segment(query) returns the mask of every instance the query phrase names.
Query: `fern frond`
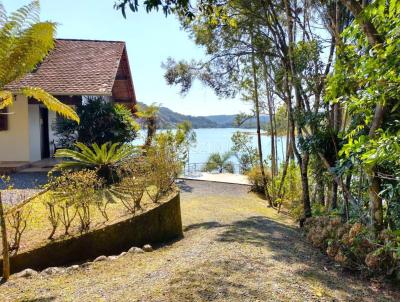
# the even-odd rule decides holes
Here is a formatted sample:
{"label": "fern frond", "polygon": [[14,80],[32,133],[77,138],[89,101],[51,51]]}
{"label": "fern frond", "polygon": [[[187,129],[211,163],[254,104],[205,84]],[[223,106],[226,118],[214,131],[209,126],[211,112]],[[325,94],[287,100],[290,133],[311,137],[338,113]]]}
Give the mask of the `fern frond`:
{"label": "fern frond", "polygon": [[115,150],[119,144],[117,143],[116,143],[112,144],[112,145],[108,151],[106,155],[106,161],[112,161],[115,154]]}
{"label": "fern frond", "polygon": [[82,162],[83,163],[93,164],[93,158],[88,155],[81,152],[69,149],[60,149],[56,151],[55,156],[57,158],[69,158],[73,160]]}
{"label": "fern frond", "polygon": [[76,142],[78,143],[75,143],[75,146],[80,149],[82,153],[92,158],[95,158],[96,156],[95,152],[93,152],[91,148],[80,142]]}
{"label": "fern frond", "polygon": [[7,20],[7,14],[5,9],[2,3],[0,1],[0,27],[3,27]]}
{"label": "fern frond", "polygon": [[12,105],[13,101],[13,94],[9,91],[1,91],[0,89],[0,109],[3,109],[11,105]]}
{"label": "fern frond", "polygon": [[94,165],[87,163],[86,163],[79,161],[64,161],[66,162],[62,162],[56,165],[54,168],[55,171],[60,170],[68,169],[73,168],[82,168],[87,167],[85,168],[90,168]]}
{"label": "fern frond", "polygon": [[42,103],[49,109],[56,112],[61,115],[65,117],[73,120],[79,123],[80,121],[79,117],[75,111],[69,106],[64,104],[48,93],[42,89],[37,87],[25,87],[21,89],[22,94],[28,97],[31,97]]}
{"label": "fern frond", "polygon": [[23,30],[24,26],[29,25],[36,22],[39,22],[40,5],[38,0],[35,0],[30,3],[26,5],[23,6],[14,12],[9,16],[9,22],[12,22],[16,24],[15,29],[17,31]]}
{"label": "fern frond", "polygon": [[4,86],[11,82],[19,79],[34,69],[48,54],[54,47],[55,24],[50,22],[41,22],[32,25],[23,31],[16,34],[9,32],[15,30],[12,28],[8,28],[13,25],[8,22],[0,32],[0,87]]}

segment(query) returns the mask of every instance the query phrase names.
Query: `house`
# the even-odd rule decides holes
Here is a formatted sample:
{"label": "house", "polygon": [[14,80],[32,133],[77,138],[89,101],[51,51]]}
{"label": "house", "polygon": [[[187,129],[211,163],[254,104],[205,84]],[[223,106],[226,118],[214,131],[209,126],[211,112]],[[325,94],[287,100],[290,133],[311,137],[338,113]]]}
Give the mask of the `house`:
{"label": "house", "polygon": [[[85,96],[103,96],[110,100],[132,106],[136,105],[136,100],[125,43],[118,41],[81,40],[67,39],[56,39],[54,48],[40,65],[34,71],[23,78],[9,85],[5,88],[17,93],[21,87],[30,86],[41,87],[64,103],[73,107],[82,102]],[[24,96],[16,94],[13,106],[7,108],[7,114],[0,114],[0,162],[32,162],[51,157],[54,151],[54,143],[57,139],[52,126],[57,117],[56,113],[47,110],[44,106],[33,99],[28,99]]]}

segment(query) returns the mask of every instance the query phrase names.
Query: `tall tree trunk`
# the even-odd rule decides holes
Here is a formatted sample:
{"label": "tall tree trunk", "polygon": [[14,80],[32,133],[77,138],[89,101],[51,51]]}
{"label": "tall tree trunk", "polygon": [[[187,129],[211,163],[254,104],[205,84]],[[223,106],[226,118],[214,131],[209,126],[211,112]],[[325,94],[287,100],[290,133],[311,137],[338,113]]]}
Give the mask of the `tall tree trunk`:
{"label": "tall tree trunk", "polygon": [[[269,192],[268,187],[268,183],[264,168],[263,157],[262,145],[261,136],[260,111],[259,97],[258,90],[258,86],[257,69],[256,65],[254,49],[252,49],[252,53],[251,57],[254,89],[255,115],[256,113],[257,139],[258,150],[259,162],[259,166],[261,171],[262,179],[266,197],[268,201],[268,205],[272,207],[272,201]],[[252,36],[254,34],[251,32]],[[252,41],[253,43],[253,36]]]}
{"label": "tall tree trunk", "polygon": [[325,192],[325,188],[323,176],[323,171],[321,167],[317,167],[315,178],[316,186],[315,190],[316,192],[315,194],[316,198],[316,202],[324,205]]}
{"label": "tall tree trunk", "polygon": [[[302,105],[301,98],[296,75],[295,70],[293,53],[294,41],[294,37],[293,18],[289,0],[284,0],[285,7],[287,20],[288,38],[288,58],[290,77],[289,77],[295,92],[296,104],[297,109],[301,109],[303,107]],[[300,167],[302,187],[302,197],[304,214],[304,218],[308,218],[312,216],[311,207],[309,190],[308,173],[308,169],[309,155],[306,151],[301,155],[298,151],[295,145],[295,134],[293,128],[291,137],[293,149]],[[302,129],[298,128],[298,134],[302,136]],[[293,120],[293,114],[290,109],[289,115],[290,114]]]}
{"label": "tall tree trunk", "polygon": [[383,211],[382,200],[380,196],[378,195],[381,189],[381,186],[380,179],[373,174],[375,172],[372,172],[372,174],[368,176],[369,182],[369,190],[370,206],[372,222],[372,226],[375,234],[379,234],[379,233],[383,228],[384,227],[383,222]]}
{"label": "tall tree trunk", "polygon": [[337,209],[338,205],[337,203],[338,195],[338,184],[335,182],[332,183],[331,201],[331,209]]}
{"label": "tall tree trunk", "polygon": [[282,172],[282,174],[278,191],[278,195],[281,200],[283,196],[283,192],[282,191],[285,180],[287,173],[288,168],[290,161],[291,158],[293,158],[293,151],[292,146],[290,140],[291,140],[290,135],[290,120],[288,119],[287,133],[286,138],[286,157]]}
{"label": "tall tree trunk", "polygon": [[146,140],[144,146],[145,148],[149,148],[151,145],[154,137],[157,130],[157,123],[156,118],[152,117],[149,117],[147,121],[147,133]]}
{"label": "tall tree trunk", "polygon": [[[344,211],[345,209],[344,216],[346,223],[349,219],[350,214],[349,213],[349,199],[347,195],[343,192],[344,204]],[[345,184],[348,189],[350,189],[352,174],[350,174],[346,176],[346,180]]]}
{"label": "tall tree trunk", "polygon": [[267,69],[267,65],[264,59],[262,59],[263,69],[263,74],[266,90],[267,98],[267,102],[269,118],[270,131],[271,143],[271,178],[272,190],[271,195],[273,205],[276,203],[276,191],[275,184],[276,186],[275,178],[278,173],[277,169],[277,165],[276,154],[277,154],[276,147],[276,131],[274,123],[274,113],[271,93],[270,84],[268,80]]}
{"label": "tall tree trunk", "polygon": [[301,173],[302,193],[302,197],[304,210],[304,214],[305,218],[308,218],[312,216],[311,206],[309,190],[308,171],[309,157],[308,153],[304,153],[301,165]]}
{"label": "tall tree trunk", "polygon": [[3,255],[3,281],[7,281],[9,279],[10,273],[9,249],[7,237],[7,232],[5,218],[2,200],[1,191],[0,192],[0,222],[2,239]]}

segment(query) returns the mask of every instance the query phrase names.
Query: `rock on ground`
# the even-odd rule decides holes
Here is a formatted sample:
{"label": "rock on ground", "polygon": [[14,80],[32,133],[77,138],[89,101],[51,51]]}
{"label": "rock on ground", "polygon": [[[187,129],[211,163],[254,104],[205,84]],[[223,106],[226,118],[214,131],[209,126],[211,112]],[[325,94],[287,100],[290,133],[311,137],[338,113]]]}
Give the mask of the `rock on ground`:
{"label": "rock on ground", "polygon": [[38,275],[38,272],[32,269],[28,268],[29,269],[26,269],[14,275],[18,278],[27,278]]}
{"label": "rock on ground", "polygon": [[152,252],[153,250],[152,246],[149,244],[147,244],[143,246],[143,250],[146,252]]}
{"label": "rock on ground", "polygon": [[128,252],[131,253],[144,253],[143,249],[137,247],[133,247],[129,249]]}
{"label": "rock on ground", "polygon": [[49,267],[42,271],[42,273],[49,275],[51,275],[63,272],[64,270],[62,268],[54,267]]}
{"label": "rock on ground", "polygon": [[98,257],[92,262],[99,262],[108,260],[108,257],[104,255]]}

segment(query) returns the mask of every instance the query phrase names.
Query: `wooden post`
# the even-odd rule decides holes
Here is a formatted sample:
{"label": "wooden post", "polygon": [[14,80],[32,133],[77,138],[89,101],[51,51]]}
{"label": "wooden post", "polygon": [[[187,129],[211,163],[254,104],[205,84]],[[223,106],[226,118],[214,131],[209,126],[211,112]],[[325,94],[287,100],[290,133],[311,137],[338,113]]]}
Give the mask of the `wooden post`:
{"label": "wooden post", "polygon": [[0,222],[2,239],[3,253],[3,281],[7,281],[9,279],[10,273],[9,249],[8,245],[7,234],[5,219],[2,200],[1,191],[0,192]]}

